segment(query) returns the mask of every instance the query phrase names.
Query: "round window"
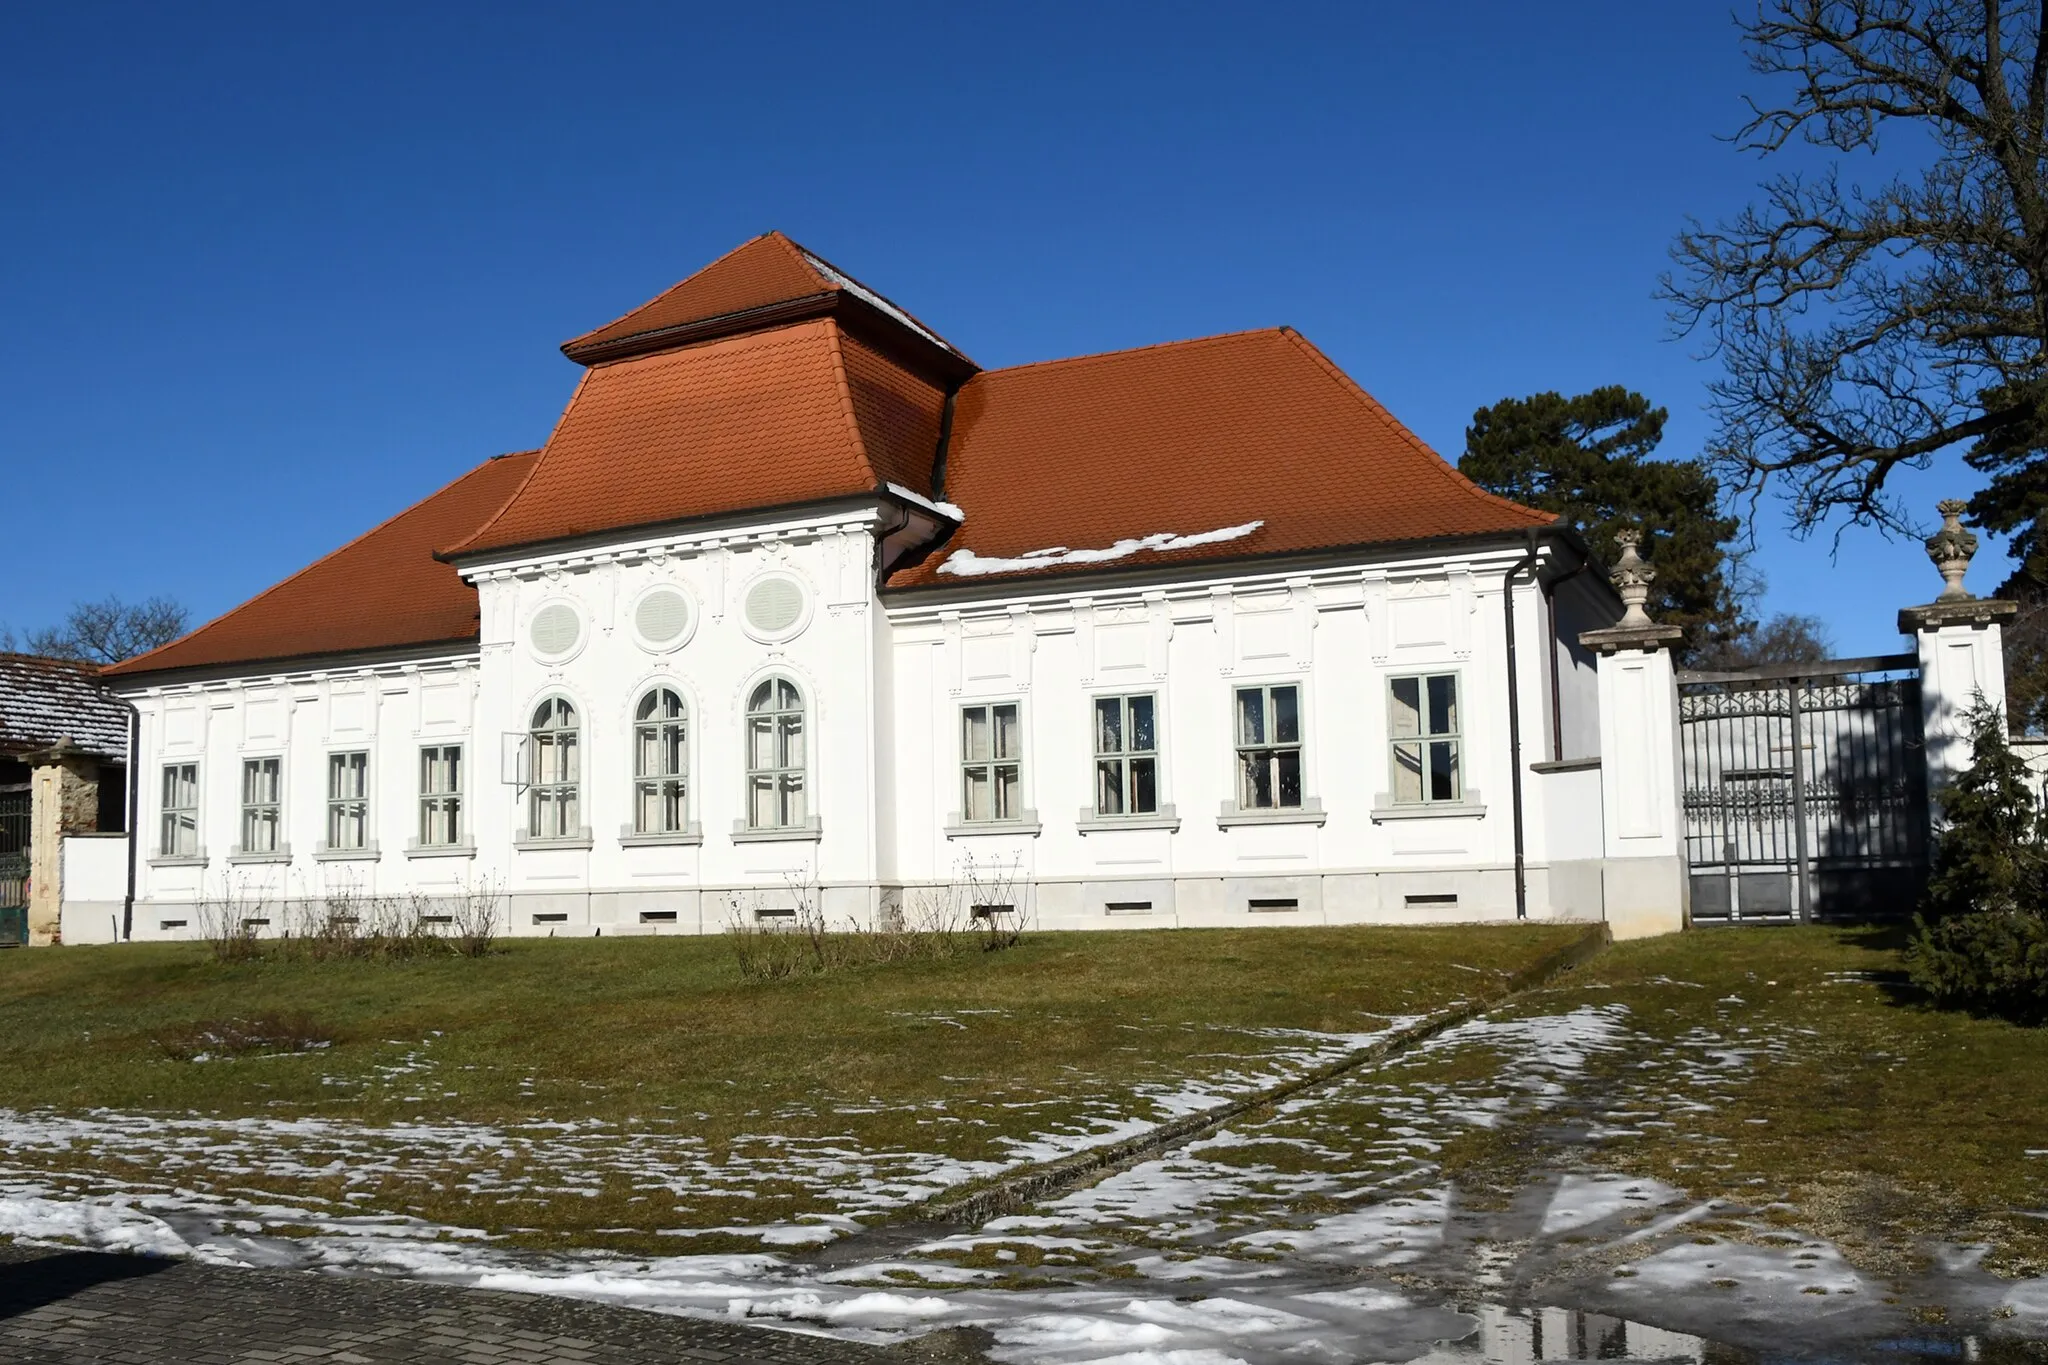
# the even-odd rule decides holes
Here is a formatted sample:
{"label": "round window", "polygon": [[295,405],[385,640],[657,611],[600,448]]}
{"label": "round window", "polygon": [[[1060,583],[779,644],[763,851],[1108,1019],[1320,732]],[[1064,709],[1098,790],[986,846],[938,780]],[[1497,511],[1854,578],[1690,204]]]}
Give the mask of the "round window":
{"label": "round window", "polygon": [[802,588],[791,579],[777,576],[762,579],[749,590],[744,604],[748,624],[757,632],[768,635],[779,635],[797,624],[804,611],[805,600]]}
{"label": "round window", "polygon": [[574,609],[564,603],[554,603],[543,608],[534,618],[530,628],[530,640],[535,651],[541,655],[554,656],[567,654],[576,647],[581,635],[581,622]]}
{"label": "round window", "polygon": [[647,645],[659,648],[674,644],[684,636],[690,624],[689,600],[678,590],[660,587],[643,596],[635,609],[634,622],[638,634]]}

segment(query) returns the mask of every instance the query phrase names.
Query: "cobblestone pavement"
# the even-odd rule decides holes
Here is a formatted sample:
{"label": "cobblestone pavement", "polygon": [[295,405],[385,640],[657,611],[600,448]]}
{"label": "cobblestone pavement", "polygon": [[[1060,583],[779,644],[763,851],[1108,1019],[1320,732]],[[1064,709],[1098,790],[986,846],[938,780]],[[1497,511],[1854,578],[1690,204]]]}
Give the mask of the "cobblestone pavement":
{"label": "cobblestone pavement", "polygon": [[293,1365],[305,1361],[349,1365],[719,1365],[882,1365],[909,1360],[975,1359],[945,1354],[942,1345],[890,1351],[757,1328],[539,1296],[472,1290],[386,1279],[227,1268],[188,1262],[0,1245],[0,1361],[10,1365],[75,1365],[80,1362],[116,1362],[120,1365]]}

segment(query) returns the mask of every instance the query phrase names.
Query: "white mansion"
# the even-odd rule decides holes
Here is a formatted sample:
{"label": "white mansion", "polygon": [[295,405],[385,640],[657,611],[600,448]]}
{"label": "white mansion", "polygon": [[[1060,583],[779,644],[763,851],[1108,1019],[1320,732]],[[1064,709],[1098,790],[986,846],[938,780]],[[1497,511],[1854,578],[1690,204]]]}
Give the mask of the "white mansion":
{"label": "white mansion", "polygon": [[277,901],[319,897],[343,882],[380,893],[499,887],[515,933],[700,932],[785,906],[792,883],[817,887],[830,916],[865,919],[972,866],[1001,869],[1032,922],[1047,927],[1452,920],[1603,915],[1602,666],[1578,634],[1614,625],[1622,605],[1552,518],[1480,491],[1295,332],[1279,328],[986,372],[911,315],[778,234],[767,234],[565,349],[583,375],[545,447],[495,459],[219,619],[108,674],[139,712],[133,938],[191,935],[196,903],[235,881]]}

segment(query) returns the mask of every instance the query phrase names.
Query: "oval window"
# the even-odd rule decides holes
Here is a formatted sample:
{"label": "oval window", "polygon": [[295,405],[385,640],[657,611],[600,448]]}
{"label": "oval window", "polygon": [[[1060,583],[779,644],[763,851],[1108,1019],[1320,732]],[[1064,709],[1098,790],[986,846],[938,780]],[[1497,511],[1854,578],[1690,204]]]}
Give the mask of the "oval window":
{"label": "oval window", "polygon": [[670,645],[682,637],[688,628],[690,618],[689,603],[681,592],[671,589],[656,589],[642,598],[635,611],[635,628],[644,642],[657,647]]}
{"label": "oval window", "polygon": [[555,603],[545,607],[535,616],[530,629],[531,643],[536,652],[548,656],[563,655],[574,649],[580,639],[581,623],[574,609],[565,604]]}
{"label": "oval window", "polygon": [[782,633],[797,623],[804,609],[804,594],[798,584],[788,578],[770,577],[757,582],[748,592],[745,607],[747,621],[756,631],[770,635]]}

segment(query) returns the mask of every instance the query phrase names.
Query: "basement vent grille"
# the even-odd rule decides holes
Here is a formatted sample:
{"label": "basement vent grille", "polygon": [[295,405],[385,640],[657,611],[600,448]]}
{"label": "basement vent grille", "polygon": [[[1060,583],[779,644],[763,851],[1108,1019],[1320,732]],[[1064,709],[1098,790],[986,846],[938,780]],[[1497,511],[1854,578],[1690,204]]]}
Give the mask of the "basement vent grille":
{"label": "basement vent grille", "polygon": [[272,921],[267,918],[247,918],[242,921],[242,928],[246,931],[269,927]]}
{"label": "basement vent grille", "polygon": [[777,634],[789,629],[801,616],[804,604],[802,589],[791,579],[771,576],[756,583],[748,592],[745,607],[747,620],[754,629],[765,634]]}
{"label": "basement vent grille", "polygon": [[689,625],[689,605],[682,593],[669,589],[660,589],[650,593],[640,601],[635,614],[635,625],[642,639],[651,645],[664,646],[672,643],[683,635]]}
{"label": "basement vent grille", "polygon": [[1153,910],[1153,901],[1108,901],[1105,906],[1105,912],[1112,915],[1146,913]]}
{"label": "basement vent grille", "polygon": [[673,923],[677,922],[677,912],[673,910],[665,911],[641,911],[639,918],[641,923],[648,924]]}
{"label": "basement vent grille", "polygon": [[574,648],[580,638],[581,623],[574,609],[561,602],[544,607],[536,616],[531,624],[530,637],[534,650],[541,655],[554,656],[565,654]]}
{"label": "basement vent grille", "polygon": [[755,916],[757,920],[784,920],[793,921],[796,917],[796,911],[794,907],[765,907],[756,909]]}
{"label": "basement vent grille", "polygon": [[184,919],[165,919],[160,921],[160,931],[167,931],[186,928],[189,922]]}
{"label": "basement vent grille", "polygon": [[1283,912],[1296,911],[1300,908],[1298,898],[1251,898],[1248,902],[1248,909],[1254,913]]}
{"label": "basement vent grille", "polygon": [[989,920],[1001,915],[1015,914],[1015,904],[1003,903],[1005,904],[979,904],[971,907],[971,918],[978,920]]}
{"label": "basement vent grille", "polygon": [[536,924],[547,924],[566,923],[568,918],[566,912],[553,912],[551,913],[537,913],[532,916],[532,921]]}
{"label": "basement vent grille", "polygon": [[1404,895],[1405,905],[1410,907],[1433,906],[1456,906],[1459,899],[1456,893],[1423,893]]}
{"label": "basement vent grille", "polygon": [[434,925],[453,925],[453,915],[421,915],[420,920],[421,924]]}

